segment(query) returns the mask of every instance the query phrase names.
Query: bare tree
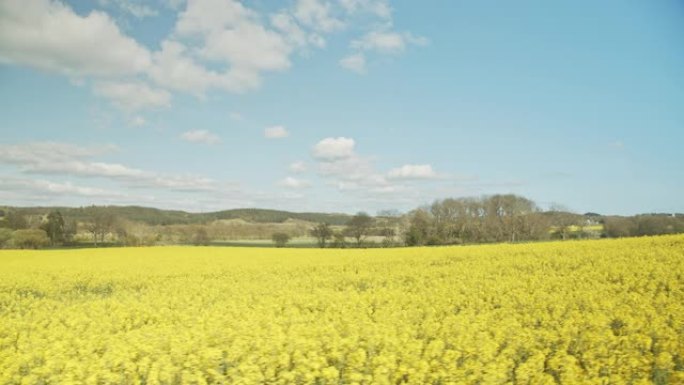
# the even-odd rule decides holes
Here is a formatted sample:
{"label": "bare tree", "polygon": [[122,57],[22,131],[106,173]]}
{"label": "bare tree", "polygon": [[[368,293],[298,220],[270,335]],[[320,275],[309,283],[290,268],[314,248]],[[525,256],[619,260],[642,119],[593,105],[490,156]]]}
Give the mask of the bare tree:
{"label": "bare tree", "polygon": [[575,227],[581,225],[581,216],[573,213],[563,206],[554,203],[546,213],[549,219],[552,231],[556,234],[563,240],[568,239],[572,234]]}
{"label": "bare tree", "polygon": [[93,235],[93,240],[96,247],[98,243],[98,238],[100,242],[104,242],[106,235],[112,231],[116,223],[116,216],[104,207],[99,207],[93,206],[87,209],[90,219],[86,226],[87,230]]}
{"label": "bare tree", "polygon": [[368,234],[372,227],[373,223],[373,218],[364,212],[360,212],[352,217],[347,224],[346,231],[349,235],[355,239],[358,247],[360,247],[364,239]]}
{"label": "bare tree", "polygon": [[312,230],[311,228],[310,234],[316,238],[319,247],[324,248],[327,242],[332,236],[333,232],[329,224],[325,223],[318,223]]}

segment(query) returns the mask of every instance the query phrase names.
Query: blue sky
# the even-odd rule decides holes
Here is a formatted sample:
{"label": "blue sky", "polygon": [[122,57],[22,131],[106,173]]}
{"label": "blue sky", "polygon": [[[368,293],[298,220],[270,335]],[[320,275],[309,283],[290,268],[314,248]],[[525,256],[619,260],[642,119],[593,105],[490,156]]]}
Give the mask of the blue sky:
{"label": "blue sky", "polygon": [[87,1],[5,0],[0,7],[0,202],[12,205],[49,205],[130,204],[200,211],[256,206],[300,211],[371,212],[389,209],[406,211],[440,198],[505,193],[521,194],[546,207],[556,202],[574,211],[613,214],[684,211],[684,5],[679,1],[466,1],[296,0],[279,2],[223,0]]}

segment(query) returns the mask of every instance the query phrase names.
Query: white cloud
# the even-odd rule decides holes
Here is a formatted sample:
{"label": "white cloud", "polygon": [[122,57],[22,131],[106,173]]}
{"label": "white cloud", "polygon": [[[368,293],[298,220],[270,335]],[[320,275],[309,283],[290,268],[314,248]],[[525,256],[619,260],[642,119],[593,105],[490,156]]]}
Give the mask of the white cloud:
{"label": "white cloud", "polygon": [[403,35],[405,40],[410,44],[418,46],[425,46],[430,44],[430,40],[427,38],[423,36],[418,36],[413,34],[409,32],[405,32]]}
{"label": "white cloud", "polygon": [[176,26],[176,32],[182,35],[203,34],[222,30],[238,24],[257,16],[257,14],[244,6],[241,2],[233,0],[187,0],[186,9],[179,14]]}
{"label": "white cloud", "polygon": [[185,191],[207,191],[215,188],[215,181],[201,176],[169,175],[164,175],[149,171],[142,170],[115,163],[94,161],[90,158],[115,150],[113,146],[79,146],[65,143],[47,142],[36,142],[19,145],[0,145],[0,164],[17,165],[20,172],[31,174],[54,175],[63,175],[92,178],[103,178],[123,182],[127,185],[133,187],[165,188],[170,190]]}
{"label": "white cloud", "polygon": [[415,36],[410,33],[400,33],[393,31],[379,31],[375,30],[368,33],[361,38],[352,42],[351,47],[358,50],[373,51],[389,54],[403,52],[408,44],[418,45],[422,46],[428,44],[427,38]]}
{"label": "white cloud", "polygon": [[136,74],[146,71],[151,63],[150,53],[133,39],[125,35],[105,12],[94,11],[83,17],[78,15],[70,8],[62,3],[45,0],[2,0],[0,4],[0,62],[29,66],[42,69],[60,72],[71,76]]}
{"label": "white cloud", "polygon": [[184,6],[186,2],[186,0],[165,0],[161,1],[168,7],[172,9],[173,10],[177,10]]}
{"label": "white cloud", "polygon": [[347,191],[357,190],[361,191],[380,188],[390,185],[385,176],[377,172],[370,157],[363,157],[353,153],[351,156],[344,158],[329,159],[321,160],[318,165],[318,171],[321,176],[330,180],[330,184],[334,186],[340,190]]}
{"label": "white cloud", "polygon": [[[279,33],[267,28],[262,24],[258,14],[237,1],[231,0],[189,0],[185,10],[179,14],[173,39],[168,39],[162,46],[162,51],[154,55],[155,66],[150,74],[159,84],[175,89],[201,94],[211,87],[234,92],[244,92],[258,87],[261,82],[261,72],[285,70],[291,66],[289,56],[294,47]],[[224,70],[213,71],[198,63],[200,59]],[[190,53],[182,42],[185,38],[195,47]]]}
{"label": "white cloud", "polygon": [[212,145],[222,142],[219,136],[207,130],[191,130],[183,133],[180,137],[184,140],[193,143],[200,143]]}
{"label": "white cloud", "polygon": [[340,190],[365,190],[387,186],[389,183],[386,177],[377,171],[373,164],[372,158],[359,155],[355,153],[355,142],[352,138],[339,137],[337,138],[327,138],[322,140],[315,145],[312,152],[313,156],[318,162],[318,171],[321,176],[330,180],[330,184],[336,187]]}
{"label": "white cloud", "polygon": [[326,161],[331,161],[353,157],[354,153],[355,142],[354,139],[342,137],[331,138],[326,138],[318,142],[313,148],[312,153],[315,158]]}
{"label": "white cloud", "polygon": [[35,165],[45,163],[61,163],[77,159],[87,158],[115,151],[115,146],[110,145],[100,146],[80,146],[66,143],[52,142],[30,142],[30,143],[19,145],[6,145],[0,144],[0,162],[5,163],[21,165]]}
{"label": "white cloud", "polygon": [[382,20],[367,33],[349,44],[353,52],[341,59],[339,63],[344,68],[359,73],[365,73],[368,53],[387,54],[401,54],[411,45],[423,46],[430,42],[427,38],[415,35],[410,32],[398,32],[393,30],[392,10],[387,0],[339,0],[343,8],[350,14],[364,13],[373,15]]}
{"label": "white cloud", "polygon": [[347,12],[352,14],[362,12],[366,12],[374,15],[382,19],[391,19],[392,15],[392,10],[388,0],[340,0],[340,3]]}
{"label": "white cloud", "polygon": [[189,175],[161,175],[154,173],[147,173],[142,177],[130,181],[131,187],[146,188],[161,188],[176,191],[189,192],[216,191],[216,183],[213,179],[199,176]]}
{"label": "white cloud", "polygon": [[158,12],[152,8],[142,5],[140,5],[125,1],[120,2],[120,7],[127,12],[139,19],[142,19],[147,17],[151,17],[158,16]]}
{"label": "white cloud", "polygon": [[70,182],[66,182],[62,183],[44,180],[39,180],[11,177],[0,177],[0,191],[17,191],[27,195],[76,195],[88,197],[102,197],[117,198],[125,196],[122,194],[99,188],[75,185]]}
{"label": "white cloud", "polygon": [[283,36],[292,46],[300,48],[305,48],[310,45],[319,48],[323,48],[325,45],[325,40],[320,34],[307,32],[297,23],[293,16],[285,12],[281,12],[271,16],[271,23]]}
{"label": "white cloud", "polygon": [[279,126],[274,126],[266,128],[264,131],[264,137],[268,139],[277,139],[284,138],[289,136],[289,133],[285,127],[283,126],[277,125]]}
{"label": "white cloud", "polygon": [[166,40],[162,44],[162,49],[153,55],[154,65],[150,68],[149,75],[158,85],[174,90],[186,92],[201,96],[210,88],[218,88],[233,92],[242,92],[257,87],[260,81],[257,77],[243,76],[233,73],[219,73],[207,69],[188,56],[186,46],[178,42]]}
{"label": "white cloud", "polygon": [[382,178],[374,170],[374,168],[370,159],[353,154],[344,158],[326,159],[319,163],[319,171],[322,176],[331,176],[350,181],[358,181],[370,179],[379,179],[375,176]]}
{"label": "white cloud", "polygon": [[119,82],[109,81],[95,84],[94,89],[95,93],[110,100],[115,107],[127,112],[132,112],[144,109],[153,108],[168,108],[171,104],[171,95],[168,91],[161,89],[153,88],[146,84],[138,82]]}
{"label": "white cloud", "polygon": [[280,186],[293,189],[299,189],[306,188],[311,186],[310,182],[303,180],[291,177],[286,177],[277,184],[280,185]]}
{"label": "white cloud", "polygon": [[390,179],[410,180],[413,179],[434,179],[438,177],[438,175],[433,169],[431,165],[427,164],[409,164],[390,170],[387,175]]}
{"label": "white cloud", "polygon": [[255,22],[246,20],[223,30],[210,32],[205,38],[205,46],[199,51],[202,57],[214,61],[229,63],[232,68],[237,68],[243,71],[252,71],[256,72],[270,70],[283,70],[290,67],[289,55],[292,49],[282,36],[277,33],[267,29]]}
{"label": "white cloud", "polygon": [[291,172],[296,173],[302,173],[306,172],[308,168],[306,163],[302,161],[298,161],[291,163],[288,168]]}
{"label": "white cloud", "polygon": [[158,16],[158,11],[148,6],[139,4],[135,2],[128,0],[97,0],[101,5],[106,6],[114,5],[124,12],[128,13],[135,17],[139,19],[143,19],[149,17]]}
{"label": "white cloud", "polygon": [[339,64],[344,68],[357,73],[362,74],[366,73],[366,61],[365,56],[361,53],[351,54],[351,55],[347,56],[340,60]]}
{"label": "white cloud", "polygon": [[138,178],[145,177],[145,173],[141,170],[114,163],[74,161],[67,161],[56,163],[49,163],[45,162],[41,163],[31,164],[24,166],[23,171],[28,173],[45,174],[64,174],[91,177],[128,178]]}
{"label": "white cloud", "polygon": [[360,39],[356,40],[351,43],[352,48],[363,50],[375,50],[387,53],[402,52],[405,48],[405,44],[403,36],[396,32],[387,32],[371,31],[365,35]]}
{"label": "white cloud", "polygon": [[344,23],[331,15],[331,4],[322,0],[298,0],[294,12],[295,17],[304,25],[318,31],[328,33],[344,28]]}
{"label": "white cloud", "polygon": [[146,125],[147,123],[146,119],[144,117],[140,116],[134,116],[129,122],[130,125],[136,127],[141,127]]}
{"label": "white cloud", "polygon": [[[288,70],[292,65],[292,55],[297,52],[306,56],[310,47],[324,48],[327,36],[357,22],[360,29],[368,30],[369,25],[376,29],[351,44],[355,52],[342,59],[339,64],[347,69],[361,73],[365,71],[368,52],[402,52],[408,44],[424,44],[426,39],[386,30],[392,26],[392,11],[387,0],[297,0],[288,6],[263,14],[249,7],[247,2],[234,0],[164,0],[159,3],[178,12],[174,28],[162,41],[158,50],[152,51],[125,33],[107,13],[97,10],[81,16],[69,6],[58,0],[0,0],[0,63],[32,67],[66,74],[75,83],[86,84],[94,80],[94,94],[110,99],[113,105],[127,113],[170,106],[171,92],[186,92],[201,98],[210,90],[244,93],[260,87],[265,73]],[[110,9],[115,8],[139,18],[155,16],[159,13],[146,3],[132,0],[99,0],[100,4]]]}

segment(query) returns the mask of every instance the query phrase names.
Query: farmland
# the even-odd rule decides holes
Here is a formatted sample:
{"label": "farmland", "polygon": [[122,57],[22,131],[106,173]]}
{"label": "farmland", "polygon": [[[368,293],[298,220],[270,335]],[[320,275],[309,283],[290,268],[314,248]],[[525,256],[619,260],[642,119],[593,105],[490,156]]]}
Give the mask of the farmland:
{"label": "farmland", "polygon": [[469,384],[684,384],[684,235],[606,240],[402,249],[289,249],[182,247],[120,248],[40,251],[0,250],[0,384]]}

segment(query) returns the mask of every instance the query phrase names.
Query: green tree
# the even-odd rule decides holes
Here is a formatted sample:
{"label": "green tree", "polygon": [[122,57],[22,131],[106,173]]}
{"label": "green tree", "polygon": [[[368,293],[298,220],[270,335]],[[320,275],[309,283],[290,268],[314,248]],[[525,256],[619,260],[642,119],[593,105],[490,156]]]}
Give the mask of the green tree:
{"label": "green tree", "polygon": [[26,217],[16,210],[8,211],[6,222],[8,227],[14,230],[25,229],[29,227]]}
{"label": "green tree", "polygon": [[65,222],[60,212],[55,210],[50,212],[47,217],[47,221],[42,224],[41,227],[46,233],[49,239],[52,246],[63,243],[65,239]]}
{"label": "green tree", "polygon": [[357,246],[360,247],[364,239],[370,231],[373,225],[373,218],[364,212],[360,212],[352,217],[347,224],[345,231],[352,237],[356,240]]}
{"label": "green tree", "polygon": [[13,232],[11,229],[7,228],[0,228],[0,248],[7,246],[12,238],[12,234]]}
{"label": "green tree", "polygon": [[327,241],[333,236],[333,232],[329,224],[325,223],[318,223],[312,230],[311,228],[310,234],[317,239],[318,246],[322,248],[326,246]]}
{"label": "green tree", "polygon": [[283,247],[289,242],[290,238],[290,237],[287,233],[277,232],[272,235],[272,239],[276,247]]}
{"label": "green tree", "polygon": [[430,238],[430,234],[432,225],[432,219],[426,211],[422,209],[418,209],[409,214],[409,223],[408,227],[404,233],[404,241],[407,246],[419,246],[427,244]]}
{"label": "green tree", "polygon": [[23,249],[36,249],[47,246],[50,242],[46,232],[41,229],[21,229],[13,232],[12,243],[13,241],[14,246]]}
{"label": "green tree", "polygon": [[346,243],[346,239],[345,235],[343,231],[334,231],[332,237],[332,247],[339,248],[345,248],[347,244]]}

